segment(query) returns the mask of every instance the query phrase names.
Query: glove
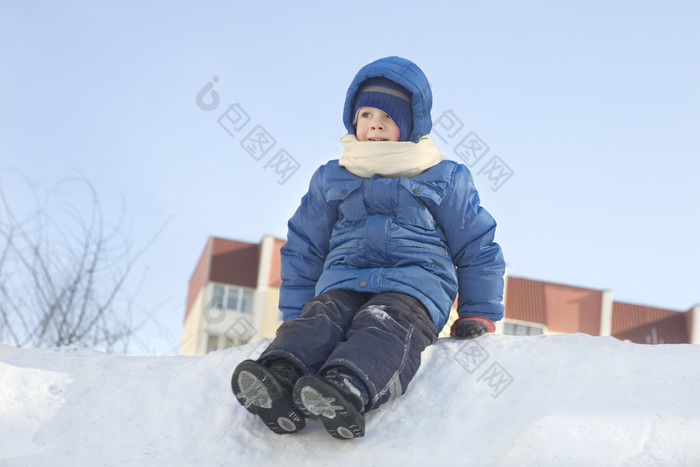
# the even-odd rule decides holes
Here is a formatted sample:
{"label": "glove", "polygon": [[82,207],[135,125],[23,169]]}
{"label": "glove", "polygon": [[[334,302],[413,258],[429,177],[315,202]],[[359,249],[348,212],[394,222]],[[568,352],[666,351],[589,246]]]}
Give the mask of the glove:
{"label": "glove", "polygon": [[495,331],[495,324],[489,319],[477,316],[471,317],[460,317],[452,325],[450,334],[452,338],[459,339],[471,339],[479,336],[485,333]]}

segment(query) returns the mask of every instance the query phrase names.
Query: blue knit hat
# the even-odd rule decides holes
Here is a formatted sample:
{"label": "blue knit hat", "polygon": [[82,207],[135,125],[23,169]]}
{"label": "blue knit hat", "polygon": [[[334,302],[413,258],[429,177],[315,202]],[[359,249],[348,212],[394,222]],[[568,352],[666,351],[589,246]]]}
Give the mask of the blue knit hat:
{"label": "blue knit hat", "polygon": [[399,129],[399,141],[408,141],[413,129],[413,119],[411,101],[411,93],[404,87],[384,77],[376,77],[367,79],[361,84],[355,97],[353,108],[354,123],[356,124],[357,112],[361,107],[372,107],[377,108],[389,115]]}

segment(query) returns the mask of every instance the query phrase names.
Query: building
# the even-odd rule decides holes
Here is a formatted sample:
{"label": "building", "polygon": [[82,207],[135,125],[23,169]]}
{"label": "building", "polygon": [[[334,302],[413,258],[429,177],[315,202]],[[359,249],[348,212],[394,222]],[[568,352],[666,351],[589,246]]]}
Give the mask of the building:
{"label": "building", "polygon": [[[278,309],[280,278],[280,249],[286,241],[265,235],[259,244],[210,237],[190,279],[181,342],[179,352],[185,355],[199,355],[212,351],[246,343],[256,339],[272,337],[281,322],[281,314]],[[536,335],[543,334],[584,333],[596,336],[612,336],[619,339],[644,344],[700,343],[700,306],[693,306],[686,312],[613,301],[613,292],[509,276],[506,277],[505,318],[497,324],[496,332],[511,335]],[[448,336],[451,323],[457,317],[454,309],[447,326],[442,331],[441,336]]]}
{"label": "building", "polygon": [[696,305],[685,312],[674,310],[620,302],[613,300],[613,293],[609,290],[599,290],[521,278],[511,276],[507,278],[505,319],[497,325],[504,334],[521,335],[567,333],[582,333],[601,336],[612,336],[616,338],[642,344],[700,343],[700,306]]}
{"label": "building", "polygon": [[179,353],[186,355],[200,355],[215,350],[243,344],[257,338],[273,336],[281,320],[281,314],[278,310],[280,280],[280,248],[286,242],[266,235],[259,244],[210,237],[190,279],[187,297],[185,315]]}

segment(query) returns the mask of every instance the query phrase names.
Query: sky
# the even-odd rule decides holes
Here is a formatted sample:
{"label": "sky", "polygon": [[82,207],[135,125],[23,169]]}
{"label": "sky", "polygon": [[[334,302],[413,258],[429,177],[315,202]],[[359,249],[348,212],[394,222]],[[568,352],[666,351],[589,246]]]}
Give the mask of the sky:
{"label": "sky", "polygon": [[684,310],[700,302],[699,188],[700,156],[700,7],[694,2],[643,2],[621,1],[384,2],[377,4],[316,2],[0,1],[0,186],[13,213],[30,212],[34,205],[27,187],[85,209],[86,192],[59,184],[64,178],[79,176],[93,184],[108,222],[119,224],[138,255],[125,287],[147,319],[134,351],[158,355],[177,351],[189,279],[209,235],[257,243],[265,234],[286,239],[286,224],[308,187],[309,179],[317,167],[341,154],[342,110],[346,90],[356,72],[368,62],[391,54],[406,57],[420,66],[430,81],[433,93],[433,135],[445,156],[469,165],[484,207],[498,220],[497,236],[511,275],[612,291],[614,300]]}

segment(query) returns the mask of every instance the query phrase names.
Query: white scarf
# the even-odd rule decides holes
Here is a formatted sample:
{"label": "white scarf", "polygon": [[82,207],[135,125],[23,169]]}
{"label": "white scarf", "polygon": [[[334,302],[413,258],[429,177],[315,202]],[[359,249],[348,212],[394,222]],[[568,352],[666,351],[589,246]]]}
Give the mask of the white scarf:
{"label": "white scarf", "polygon": [[344,151],[339,160],[339,164],[355,175],[364,178],[369,178],[375,175],[387,177],[413,177],[436,165],[444,158],[431,136],[423,136],[418,142],[369,141],[359,142],[354,135],[348,134],[339,139]]}

